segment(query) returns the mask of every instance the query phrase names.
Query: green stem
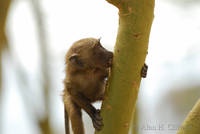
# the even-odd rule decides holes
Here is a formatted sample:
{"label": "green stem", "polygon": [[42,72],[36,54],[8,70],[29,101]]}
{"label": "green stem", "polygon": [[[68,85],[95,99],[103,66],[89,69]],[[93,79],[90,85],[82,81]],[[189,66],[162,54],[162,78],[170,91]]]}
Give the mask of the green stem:
{"label": "green stem", "polygon": [[182,125],[179,129],[177,133],[178,134],[200,134],[200,98],[198,101],[191,111],[186,118]]}
{"label": "green stem", "polygon": [[104,126],[100,132],[96,132],[96,134],[128,134],[130,123],[131,122],[135,106],[139,89],[141,78],[141,70],[144,63],[147,52],[150,31],[152,23],[154,17],[153,13],[154,9],[154,0],[109,0],[109,3],[113,4],[119,8],[119,25],[117,39],[114,51],[114,58],[113,65],[110,78],[109,79],[109,85],[107,91],[106,89],[105,98],[102,108],[102,114]]}

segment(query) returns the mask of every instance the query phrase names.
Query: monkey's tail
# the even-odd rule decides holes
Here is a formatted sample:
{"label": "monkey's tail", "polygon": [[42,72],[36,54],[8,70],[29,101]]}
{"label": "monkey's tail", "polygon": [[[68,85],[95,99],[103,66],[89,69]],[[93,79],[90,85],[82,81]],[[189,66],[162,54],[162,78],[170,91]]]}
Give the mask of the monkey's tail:
{"label": "monkey's tail", "polygon": [[65,123],[65,134],[70,134],[69,127],[69,121],[68,114],[64,105],[64,109]]}

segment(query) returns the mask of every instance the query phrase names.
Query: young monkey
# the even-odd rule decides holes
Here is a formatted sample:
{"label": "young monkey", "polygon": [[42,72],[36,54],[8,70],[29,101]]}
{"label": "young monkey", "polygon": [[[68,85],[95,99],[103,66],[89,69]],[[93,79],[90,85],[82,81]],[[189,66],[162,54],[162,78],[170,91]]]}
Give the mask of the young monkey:
{"label": "young monkey", "polygon": [[[84,129],[83,125],[81,109],[85,110],[86,113],[91,117],[94,128],[98,131],[103,127],[102,119],[100,115],[100,110],[96,109],[91,103],[103,99],[106,82],[106,78],[108,77],[109,73],[109,69],[112,65],[113,53],[105,49],[100,43],[100,39],[90,38],[86,38],[78,41],[73,44],[67,53],[66,58],[66,77],[64,80],[64,93],[63,97],[65,108],[65,122],[66,134],[69,134],[69,120],[70,118],[72,129],[74,134],[84,134]],[[142,77],[146,77],[147,68],[146,63],[141,72]],[[69,119],[68,118],[69,115]]]}

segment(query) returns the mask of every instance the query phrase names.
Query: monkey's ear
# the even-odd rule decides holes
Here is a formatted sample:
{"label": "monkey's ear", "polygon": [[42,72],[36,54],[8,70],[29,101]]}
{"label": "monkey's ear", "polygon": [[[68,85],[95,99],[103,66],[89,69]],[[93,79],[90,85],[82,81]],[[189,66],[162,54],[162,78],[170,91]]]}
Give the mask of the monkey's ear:
{"label": "monkey's ear", "polygon": [[79,67],[83,67],[84,66],[83,63],[79,57],[80,56],[76,53],[72,54],[69,58],[69,61],[74,65]]}
{"label": "monkey's ear", "polygon": [[97,39],[97,41],[93,46],[94,49],[96,47],[102,44],[100,43],[101,37]]}
{"label": "monkey's ear", "polygon": [[97,39],[100,44],[101,37]]}

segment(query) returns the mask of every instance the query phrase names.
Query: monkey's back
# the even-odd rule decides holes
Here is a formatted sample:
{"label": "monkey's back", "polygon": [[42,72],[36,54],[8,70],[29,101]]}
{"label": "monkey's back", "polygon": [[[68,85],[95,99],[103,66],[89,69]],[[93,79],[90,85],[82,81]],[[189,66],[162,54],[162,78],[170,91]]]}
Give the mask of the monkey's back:
{"label": "monkey's back", "polygon": [[[105,78],[104,80],[103,75],[107,75],[108,71],[109,70],[102,70],[98,72],[94,72],[94,70],[81,70],[83,71],[72,74],[65,74],[67,75],[65,81],[69,83],[71,88],[81,93],[86,97],[92,102],[99,100],[99,98],[103,95],[105,88]],[[68,72],[70,72],[69,70]]]}

